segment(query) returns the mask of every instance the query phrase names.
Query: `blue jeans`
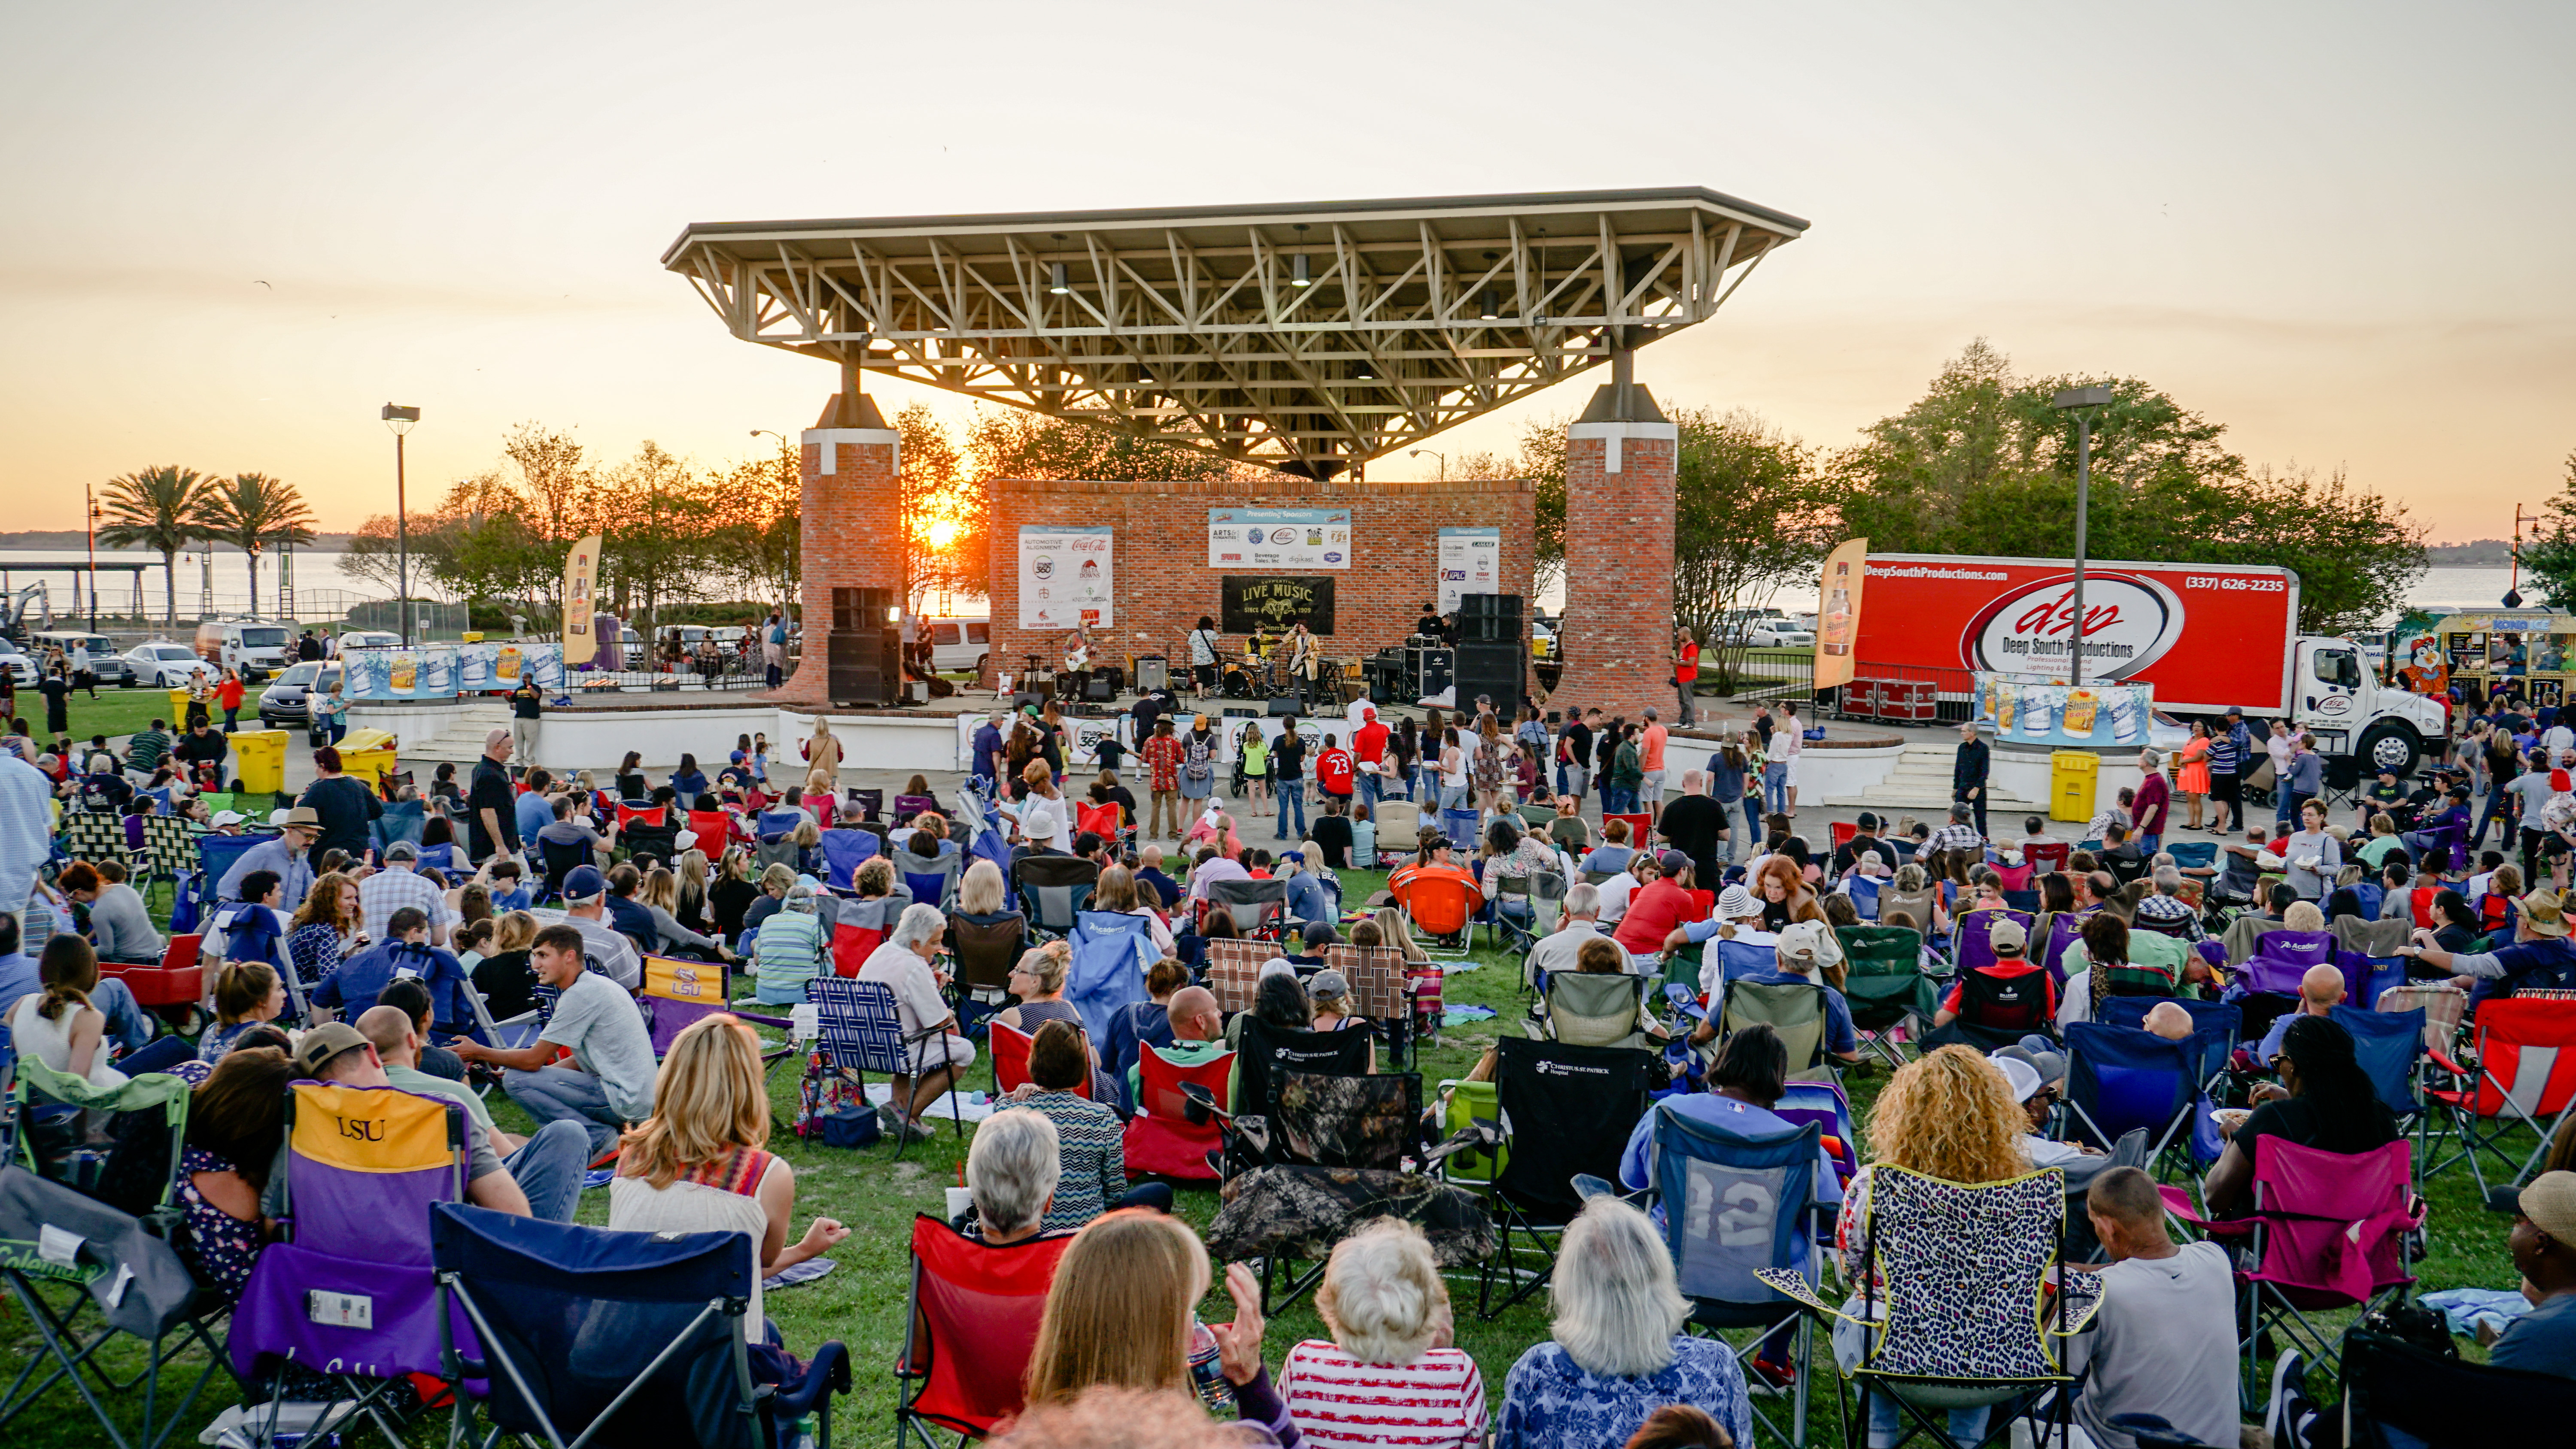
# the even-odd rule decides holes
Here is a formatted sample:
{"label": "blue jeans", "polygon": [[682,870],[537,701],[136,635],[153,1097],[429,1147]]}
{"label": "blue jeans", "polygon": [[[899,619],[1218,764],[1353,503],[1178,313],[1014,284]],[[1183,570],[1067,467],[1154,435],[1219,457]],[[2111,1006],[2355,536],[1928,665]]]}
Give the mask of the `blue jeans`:
{"label": "blue jeans", "polygon": [[[1893,1444],[1911,1424],[1898,1404],[1884,1392],[1870,1392],[1869,1397],[1869,1424],[1868,1443],[1874,1449]],[[1983,1435],[1992,1405],[1948,1410],[1948,1430],[1951,1438],[1964,1446],[1976,1444]]]}
{"label": "blue jeans", "polygon": [[143,1010],[127,985],[120,980],[111,977],[102,979],[88,993],[92,1005],[106,1017],[105,1035],[128,1054],[141,1051],[153,1040],[155,1029],[152,1019]]}
{"label": "blue jeans", "polygon": [[554,1064],[534,1071],[511,1069],[504,1071],[504,1090],[541,1124],[568,1122],[585,1130],[588,1160],[602,1156],[614,1146],[625,1123],[609,1106],[598,1078],[574,1068]]}
{"label": "blue jeans", "polygon": [[1281,840],[1291,839],[1288,823],[1292,806],[1296,817],[1296,838],[1302,839],[1306,830],[1305,793],[1305,780],[1279,780],[1273,784],[1277,797],[1278,828],[1273,838]]}
{"label": "blue jeans", "polygon": [[1763,812],[1756,797],[1748,794],[1741,802],[1746,828],[1746,841],[1757,850],[1767,837],[1762,819]]}
{"label": "blue jeans", "polygon": [[502,1163],[528,1200],[533,1218],[567,1224],[573,1220],[587,1165],[593,1155],[589,1150],[589,1138],[582,1125],[565,1119],[545,1123]]}
{"label": "blue jeans", "polygon": [[178,1062],[196,1058],[196,1047],[185,1038],[170,1036],[164,1037],[137,1051],[133,1051],[116,1063],[116,1068],[130,1076],[167,1071]]}
{"label": "blue jeans", "polygon": [[1380,777],[1374,774],[1362,772],[1355,777],[1356,803],[1374,808],[1380,801]]}
{"label": "blue jeans", "polygon": [[[2468,849],[2474,852],[2482,848],[2488,824],[2495,820],[2503,823],[2502,842],[2509,848],[2515,836],[2515,797],[2512,792],[2501,788],[2492,788],[2483,810],[2475,825]],[[2418,849],[2412,845],[2412,832],[2408,837],[2410,849]]]}
{"label": "blue jeans", "polygon": [[1468,807],[1470,796],[1470,786],[1452,786],[1442,785],[1438,793],[1438,803],[1441,810],[1464,809]]}
{"label": "blue jeans", "polygon": [[1762,798],[1764,813],[1787,813],[1786,761],[1772,761],[1764,766],[1762,777]]}
{"label": "blue jeans", "polygon": [[2161,833],[2149,833],[2138,836],[2139,848],[2144,855],[2151,857],[2160,849]]}
{"label": "blue jeans", "polygon": [[1637,792],[1633,788],[1605,782],[1600,788],[1601,808],[1604,816],[1634,812]]}

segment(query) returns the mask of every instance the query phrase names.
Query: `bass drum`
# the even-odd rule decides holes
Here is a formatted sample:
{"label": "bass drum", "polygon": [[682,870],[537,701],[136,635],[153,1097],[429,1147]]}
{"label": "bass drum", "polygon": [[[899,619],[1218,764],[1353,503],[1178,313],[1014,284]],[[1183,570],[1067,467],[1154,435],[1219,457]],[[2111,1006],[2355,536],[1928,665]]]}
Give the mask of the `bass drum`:
{"label": "bass drum", "polygon": [[1255,697],[1253,681],[1241,667],[1230,665],[1225,668],[1222,678],[1222,693],[1225,698],[1246,699]]}

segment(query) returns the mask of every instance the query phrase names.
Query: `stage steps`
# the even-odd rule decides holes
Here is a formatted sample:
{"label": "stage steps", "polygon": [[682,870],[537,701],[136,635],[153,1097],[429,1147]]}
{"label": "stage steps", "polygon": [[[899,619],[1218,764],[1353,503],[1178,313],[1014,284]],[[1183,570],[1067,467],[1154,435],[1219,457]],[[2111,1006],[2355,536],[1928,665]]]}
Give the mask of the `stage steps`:
{"label": "stage steps", "polygon": [[[1830,797],[1823,804],[1867,808],[1877,811],[1905,811],[1937,826],[1945,820],[1952,797],[1951,781],[1957,746],[1954,742],[1907,744],[1890,777],[1863,793]],[[1996,825],[1995,817],[2011,813],[2044,812],[2043,803],[2023,800],[2008,794],[1994,794],[1988,799],[1989,825]]]}
{"label": "stage steps", "polygon": [[418,738],[410,734],[400,734],[399,756],[404,762],[470,764],[482,758],[485,738],[492,728],[508,728],[512,715],[506,700],[476,698],[443,718],[433,733]]}

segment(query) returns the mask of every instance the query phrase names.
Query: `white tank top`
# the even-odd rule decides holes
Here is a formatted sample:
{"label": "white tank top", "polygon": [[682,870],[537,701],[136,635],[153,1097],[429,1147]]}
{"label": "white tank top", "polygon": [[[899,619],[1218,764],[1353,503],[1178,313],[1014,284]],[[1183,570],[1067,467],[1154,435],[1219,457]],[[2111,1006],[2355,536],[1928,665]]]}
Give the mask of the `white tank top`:
{"label": "white tank top", "polygon": [[[755,1276],[750,1299],[750,1322],[756,1335],[763,1310],[759,1255],[768,1229],[766,1210],[757,1197],[759,1182],[750,1182],[744,1192],[680,1179],[659,1190],[643,1177],[620,1176],[611,1180],[611,1229],[657,1232],[742,1231],[752,1238]],[[760,1170],[763,1179],[779,1159],[765,1154]]]}
{"label": "white tank top", "polygon": [[[43,992],[35,991],[24,996],[10,1014],[9,1027],[16,1052],[23,1057],[33,1057],[58,1072],[69,1073],[73,1024],[85,1010],[97,1015],[94,1008],[84,1008],[76,1004],[67,1005],[57,1019],[49,1020],[38,1014]],[[125,1083],[128,1076],[109,1065],[109,1045],[103,1035],[94,1050],[86,1079],[90,1086],[106,1090]]]}

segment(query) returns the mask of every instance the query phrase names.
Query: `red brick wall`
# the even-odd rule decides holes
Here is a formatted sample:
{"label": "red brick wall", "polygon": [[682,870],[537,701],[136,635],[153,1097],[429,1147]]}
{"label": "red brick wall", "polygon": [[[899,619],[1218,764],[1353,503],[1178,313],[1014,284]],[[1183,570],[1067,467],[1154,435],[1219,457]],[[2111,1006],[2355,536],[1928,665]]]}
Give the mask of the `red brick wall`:
{"label": "red brick wall", "polygon": [[[802,447],[802,653],[795,672],[771,698],[788,703],[820,706],[828,703],[827,674],[832,617],[832,590],[837,587],[902,588],[896,434],[886,429],[835,429],[812,432]],[[833,473],[821,473],[822,449],[835,449]]]}
{"label": "red brick wall", "polygon": [[1350,508],[1358,544],[1349,570],[1335,571],[1335,633],[1324,642],[1330,657],[1355,658],[1402,641],[1436,592],[1438,529],[1486,525],[1501,528],[1501,577],[1505,590],[1529,596],[1533,562],[1534,489],[1530,481],[1482,479],[1402,482],[1313,481],[1284,476],[1257,482],[1129,482],[1074,480],[1014,480],[995,483],[991,565],[992,664],[1017,671],[1029,652],[1054,657],[1063,634],[1020,630],[1016,571],[1021,525],[1109,526],[1115,531],[1113,626],[1095,633],[1105,663],[1138,654],[1164,653],[1178,672],[1188,661],[1186,634],[1201,615],[1221,619],[1221,571],[1207,566],[1207,512],[1212,506]]}
{"label": "red brick wall", "polygon": [[[1634,719],[1643,707],[1655,704],[1668,721],[1677,709],[1670,665],[1676,445],[1671,424],[1576,424],[1567,451],[1567,637],[1565,674],[1547,702],[1551,708],[1600,708]],[[1664,436],[1620,436],[1619,472],[1607,472],[1610,439],[1582,434],[1615,428]]]}

